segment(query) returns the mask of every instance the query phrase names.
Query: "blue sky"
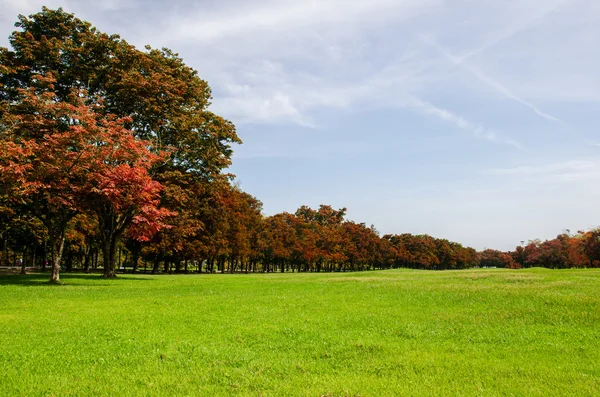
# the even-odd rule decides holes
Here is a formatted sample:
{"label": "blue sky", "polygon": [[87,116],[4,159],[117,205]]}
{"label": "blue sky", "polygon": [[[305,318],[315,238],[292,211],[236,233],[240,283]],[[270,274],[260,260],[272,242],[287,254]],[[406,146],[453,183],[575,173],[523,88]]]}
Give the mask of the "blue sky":
{"label": "blue sky", "polygon": [[17,15],[38,12],[43,4],[51,8],[60,6],[110,33],[117,33],[136,46],[168,47],[179,53],[213,87],[213,110],[233,121],[244,144],[236,149],[232,170],[243,188],[263,201],[266,214],[294,210],[301,205],[347,207],[350,219],[375,225],[382,233],[426,233],[479,248],[511,249],[522,240],[551,238],[565,229],[573,231],[600,225],[600,58],[600,2],[593,0],[439,0],[256,1],[226,0],[153,2],[136,0],[78,1],[0,0],[0,45],[6,46]]}

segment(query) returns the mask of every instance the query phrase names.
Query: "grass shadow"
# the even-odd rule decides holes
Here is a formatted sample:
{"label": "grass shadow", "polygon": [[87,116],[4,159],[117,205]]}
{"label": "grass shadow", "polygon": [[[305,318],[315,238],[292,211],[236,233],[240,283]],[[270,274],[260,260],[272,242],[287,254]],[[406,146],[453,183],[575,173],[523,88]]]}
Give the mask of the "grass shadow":
{"label": "grass shadow", "polygon": [[[66,286],[70,285],[75,286],[106,286],[115,283],[119,283],[131,281],[148,281],[152,279],[148,278],[144,278],[127,275],[122,275],[112,279],[105,279],[99,274],[60,274],[60,283],[50,283],[50,273],[37,273],[24,275],[16,274],[0,274],[0,286],[6,285],[29,286]],[[85,282],[70,282],[72,281],[87,281]]]}

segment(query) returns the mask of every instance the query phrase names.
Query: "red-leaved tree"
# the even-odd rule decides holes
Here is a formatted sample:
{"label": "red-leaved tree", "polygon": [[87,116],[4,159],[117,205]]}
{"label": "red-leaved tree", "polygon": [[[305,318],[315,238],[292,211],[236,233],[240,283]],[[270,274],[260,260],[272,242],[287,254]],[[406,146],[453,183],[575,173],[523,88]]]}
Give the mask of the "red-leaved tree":
{"label": "red-leaved tree", "polygon": [[73,91],[68,101],[57,101],[54,89],[54,77],[50,74],[36,76],[36,86],[20,92],[19,99],[1,114],[0,165],[0,182],[9,190],[7,195],[18,205],[25,208],[39,218],[47,228],[52,260],[52,282],[58,282],[61,259],[68,224],[79,212],[92,209],[98,216],[105,263],[105,276],[114,277],[114,254],[117,241],[128,226],[133,223],[139,231],[138,238],[143,239],[163,226],[163,218],[171,213],[158,208],[161,185],[150,177],[148,170],[156,163],[163,160],[165,155],[152,153],[147,142],[137,139],[123,125],[129,120],[125,118],[118,119],[106,114],[98,103],[92,106],[85,105],[86,93],[82,91]]}

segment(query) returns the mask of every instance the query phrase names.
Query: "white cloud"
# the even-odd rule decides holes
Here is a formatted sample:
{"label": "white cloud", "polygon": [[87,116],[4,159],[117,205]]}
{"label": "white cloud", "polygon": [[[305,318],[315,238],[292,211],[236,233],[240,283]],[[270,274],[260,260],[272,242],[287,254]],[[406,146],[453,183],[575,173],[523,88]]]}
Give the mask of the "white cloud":
{"label": "white cloud", "polygon": [[600,162],[593,161],[571,160],[573,161],[568,161],[550,164],[546,164],[535,166],[524,166],[502,169],[496,169],[489,171],[493,174],[502,175],[535,175],[553,173],[580,171],[587,171],[596,169],[600,166]]}
{"label": "white cloud", "polygon": [[164,39],[169,41],[192,40],[196,43],[219,40],[250,34],[263,33],[269,34],[280,33],[287,34],[291,31],[301,30],[305,35],[313,29],[325,28],[331,32],[336,30],[341,26],[349,26],[352,30],[366,21],[377,23],[392,16],[396,18],[408,18],[418,14],[424,9],[440,4],[442,0],[372,0],[368,1],[358,0],[322,0],[318,1],[286,1],[254,3],[239,3],[234,6],[220,11],[209,13],[201,9],[181,20],[173,21],[173,27],[165,34]]}
{"label": "white cloud", "polygon": [[250,90],[244,90],[245,92],[241,93],[234,88],[231,92],[233,95],[222,99],[213,106],[214,111],[225,114],[230,118],[237,120],[240,123],[258,123],[262,122],[275,123],[294,123],[309,127],[313,127],[313,123],[306,116],[302,115],[294,104],[289,96],[281,92],[276,92],[271,95],[263,96],[259,96],[250,93]]}
{"label": "white cloud", "polygon": [[562,162],[547,164],[512,167],[513,168],[493,169],[488,171],[489,174],[502,176],[519,177],[524,178],[527,182],[536,181],[543,183],[585,182],[600,180],[600,161],[590,160],[571,160]]}
{"label": "white cloud", "polygon": [[411,107],[445,121],[452,123],[462,130],[472,133],[477,138],[484,139],[493,142],[506,144],[514,147],[520,150],[525,150],[521,144],[516,141],[503,136],[500,136],[496,133],[479,124],[470,121],[446,109],[441,108],[417,98],[413,98],[409,105]]}

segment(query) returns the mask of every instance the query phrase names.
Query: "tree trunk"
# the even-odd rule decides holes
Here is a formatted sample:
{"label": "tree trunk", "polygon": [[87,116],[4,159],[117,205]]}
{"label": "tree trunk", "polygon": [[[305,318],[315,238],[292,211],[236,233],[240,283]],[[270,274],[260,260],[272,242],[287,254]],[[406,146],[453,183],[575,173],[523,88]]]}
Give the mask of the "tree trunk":
{"label": "tree trunk", "polygon": [[60,266],[65,240],[65,235],[64,230],[59,237],[53,236],[49,238],[51,244],[52,258],[52,272],[50,282],[53,283],[58,283],[60,280]]}
{"label": "tree trunk", "polygon": [[66,270],[67,272],[71,272],[73,268],[73,251],[69,249],[68,252],[67,260],[66,265]]}
{"label": "tree trunk", "polygon": [[20,273],[21,275],[25,275],[26,273],[26,249],[24,249],[22,255],[22,259]]}
{"label": "tree trunk", "polygon": [[112,235],[105,241],[103,241],[103,254],[104,278],[116,278],[116,274],[117,244],[118,236]]}
{"label": "tree trunk", "polygon": [[7,240],[8,240],[6,236],[4,236],[3,239],[3,243],[2,252],[0,252],[1,257],[0,258],[0,265],[6,264],[7,266],[9,265],[8,260],[8,249]]}
{"label": "tree trunk", "polygon": [[47,240],[45,240],[44,243],[43,255],[42,266],[42,272],[45,272],[48,259],[47,250]]}
{"label": "tree trunk", "polygon": [[32,251],[32,255],[31,266],[35,268],[36,266],[36,260],[37,248],[37,244],[34,244],[33,250]]}
{"label": "tree trunk", "polygon": [[158,257],[155,257],[153,264],[152,274],[157,274],[159,270],[160,262],[160,261]]}
{"label": "tree trunk", "polygon": [[90,269],[90,263],[92,254],[91,249],[88,248],[86,255],[85,253],[84,262],[84,267],[83,271],[86,273],[89,273]]}
{"label": "tree trunk", "polygon": [[138,244],[136,244],[133,249],[132,256],[133,266],[132,270],[132,274],[133,274],[137,271],[139,262],[139,249],[137,245]]}

